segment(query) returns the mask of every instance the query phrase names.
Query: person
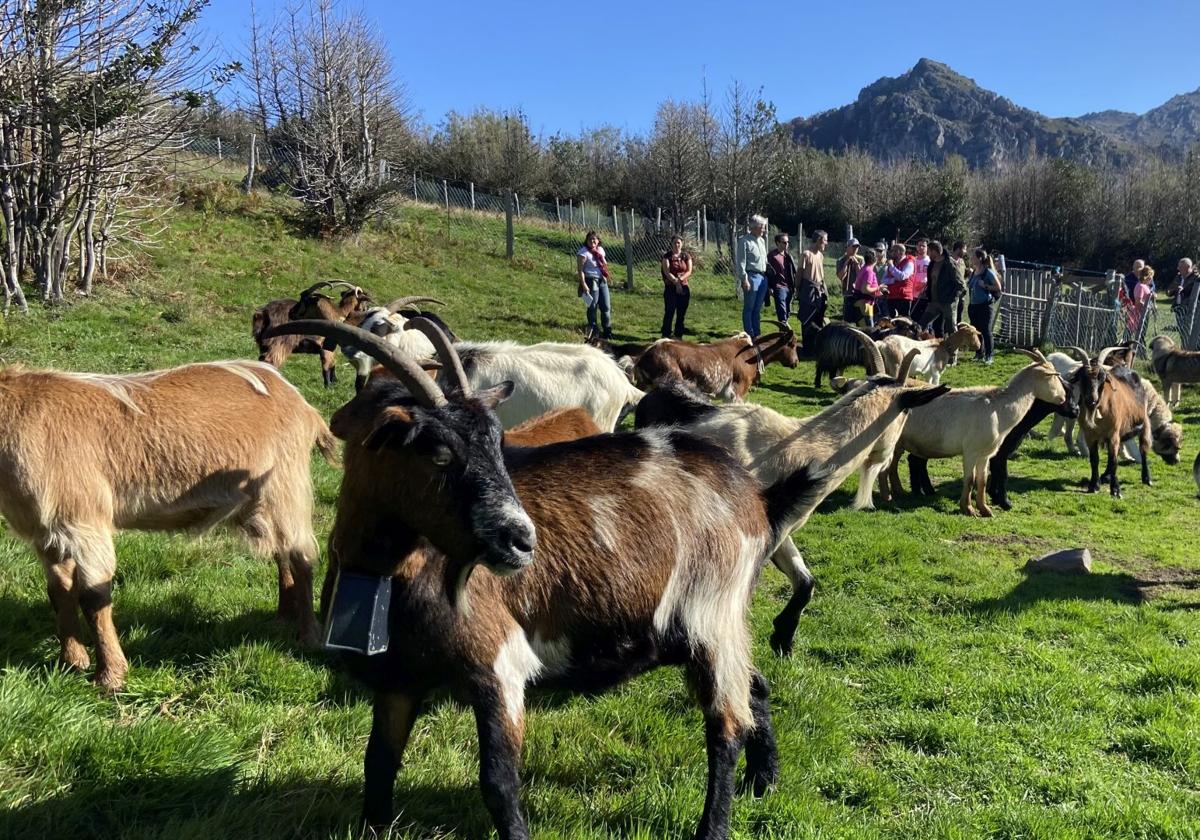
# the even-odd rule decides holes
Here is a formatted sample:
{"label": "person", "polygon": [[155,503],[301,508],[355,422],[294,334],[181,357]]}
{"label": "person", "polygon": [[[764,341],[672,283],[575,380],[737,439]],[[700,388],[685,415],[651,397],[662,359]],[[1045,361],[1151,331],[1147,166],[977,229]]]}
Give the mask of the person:
{"label": "person", "polygon": [[[684,242],[681,236],[673,235],[670,250],[663,255],[661,269],[664,286],[664,313],[661,331],[662,338],[671,338],[682,339],[685,329],[685,319],[690,299],[689,279],[693,270],[693,263],[691,255],[683,249]],[[674,319],[674,333],[670,331]]]}
{"label": "person", "polygon": [[1132,291],[1125,295],[1122,303],[1126,321],[1127,337],[1134,340],[1138,338],[1143,318],[1150,300],[1153,296],[1154,271],[1152,267],[1144,265],[1138,272],[1137,282]]}
{"label": "person", "polygon": [[738,238],[735,249],[734,269],[740,295],[743,303],[742,312],[743,330],[753,338],[760,334],[761,311],[767,292],[766,272],[767,250],[763,235],[766,228],[766,219],[759,215],[752,215],[749,220],[746,233]]}
{"label": "person", "polygon": [[598,235],[594,230],[588,232],[583,244],[577,252],[578,294],[581,298],[587,295],[591,297],[587,307],[587,318],[589,333],[597,333],[597,313],[599,313],[603,330],[602,336],[606,339],[611,338],[611,300],[609,286],[609,275],[605,253]]}
{"label": "person", "polygon": [[797,314],[800,321],[802,346],[807,351],[811,352],[813,339],[824,323],[828,297],[824,279],[824,259],[823,254],[828,242],[828,234],[822,230],[818,230],[813,233],[811,247],[802,252],[798,272],[799,277],[797,292],[798,303]]}
{"label": "person", "polygon": [[953,331],[956,323],[954,319],[954,309],[955,301],[966,288],[965,273],[961,265],[957,263],[947,254],[939,241],[935,240],[927,244],[931,260],[927,274],[926,300],[927,300],[926,318],[928,326],[939,339]]}
{"label": "person", "polygon": [[843,308],[842,319],[848,323],[855,323],[859,312],[854,288],[858,273],[864,264],[864,258],[858,254],[860,245],[859,241],[852,237],[846,242],[845,253],[836,263],[836,274],[841,286],[843,301]]}
{"label": "person", "polygon": [[892,246],[891,255],[885,274],[885,282],[890,313],[894,317],[910,317],[912,308],[912,277],[915,271],[915,260],[907,254],[905,246],[901,243],[896,243]]}
{"label": "person", "polygon": [[882,293],[875,301],[875,320],[891,316],[886,295],[886,273],[888,260],[886,259],[889,249],[886,241],[881,240],[876,243],[874,248],[877,258],[875,266],[877,280]]}
{"label": "person", "polygon": [[1127,299],[1131,300],[1136,286],[1138,284],[1141,272],[1145,266],[1145,261],[1141,259],[1137,259],[1132,263],[1130,272],[1125,275],[1123,279],[1123,290]]}
{"label": "person", "polygon": [[766,272],[771,295],[773,299],[777,320],[783,323],[788,323],[790,315],[790,304],[795,287],[796,268],[794,260],[788,250],[790,242],[788,234],[779,232],[774,238],[775,248],[768,253]]}
{"label": "person", "polygon": [[926,313],[928,306],[927,290],[928,286],[928,270],[931,260],[929,253],[929,239],[922,238],[917,240],[914,258],[914,271],[912,280],[913,304],[911,316],[915,322],[923,326],[927,324]]}
{"label": "person", "polygon": [[956,305],[955,323],[963,323],[964,305],[967,292],[965,279],[968,273],[966,258],[966,244],[961,240],[957,240],[952,244],[950,258],[955,263],[957,271],[960,277],[964,278],[961,290],[958,295]]}
{"label": "person", "polygon": [[875,267],[879,259],[879,255],[875,249],[867,249],[864,256],[864,264],[859,270],[851,287],[856,311],[858,317],[843,319],[850,323],[857,323],[869,329],[874,328],[874,309],[877,301],[886,293],[879,282]]}
{"label": "person", "polygon": [[1174,280],[1167,286],[1167,294],[1173,298],[1173,308],[1190,307],[1192,303],[1192,297],[1200,281],[1200,272],[1195,271],[1192,259],[1184,257],[1177,263],[1177,274]]}
{"label": "person", "polygon": [[992,331],[993,305],[999,298],[1001,291],[1001,283],[988,252],[982,248],[976,248],[972,256],[972,273],[968,281],[969,298],[968,311],[969,322],[981,333],[982,345],[975,358],[992,365],[994,349]]}

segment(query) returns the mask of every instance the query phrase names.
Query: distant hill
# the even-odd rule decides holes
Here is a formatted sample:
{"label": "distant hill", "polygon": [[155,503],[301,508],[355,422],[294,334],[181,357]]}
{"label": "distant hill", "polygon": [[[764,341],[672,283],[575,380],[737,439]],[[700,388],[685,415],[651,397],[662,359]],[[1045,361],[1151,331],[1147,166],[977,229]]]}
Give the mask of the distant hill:
{"label": "distant hill", "polygon": [[[807,118],[797,118],[790,123],[794,140],[829,152],[857,148],[883,159],[912,157],[938,162],[952,154],[962,156],[973,168],[984,168],[1034,155],[1070,158],[1088,164],[1125,162],[1134,151],[1119,133],[1123,115],[1111,111],[1112,130],[1084,120],[1047,117],[984,88],[944,64],[923,58],[908,72],[898,77],[884,77],[864,88],[854,103]],[[1103,115],[1093,115],[1101,123]]]}
{"label": "distant hill", "polygon": [[1200,140],[1200,89],[1175,96],[1163,104],[1141,115],[1117,111],[1105,111],[1083,115],[1079,120],[1102,132],[1114,140],[1170,154],[1178,155]]}

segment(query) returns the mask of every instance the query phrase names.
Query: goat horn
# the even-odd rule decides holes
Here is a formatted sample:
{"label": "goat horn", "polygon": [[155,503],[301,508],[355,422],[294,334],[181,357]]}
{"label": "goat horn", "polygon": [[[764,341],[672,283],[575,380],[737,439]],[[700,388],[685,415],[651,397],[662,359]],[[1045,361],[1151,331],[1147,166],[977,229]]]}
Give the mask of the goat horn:
{"label": "goat horn", "polygon": [[897,377],[897,381],[902,385],[906,384],[910,370],[914,361],[921,352],[920,348],[913,348],[907,353],[900,366]]}
{"label": "goat horn", "polygon": [[376,360],[392,373],[406,386],[417,401],[428,408],[435,408],[446,404],[447,400],[436,383],[412,360],[401,354],[397,348],[370,332],[344,323],[321,320],[296,320],[273,326],[263,333],[264,338],[287,334],[308,335],[318,335],[339,340],[347,344],[352,344]]}
{"label": "goat horn", "polygon": [[320,281],[307,288],[300,293],[300,297],[303,298],[314,293],[319,289],[323,287],[330,287],[333,285],[333,281],[324,280],[326,281]]}
{"label": "goat horn", "polygon": [[408,296],[399,298],[387,304],[386,307],[389,312],[394,314],[404,307],[415,303],[424,302],[430,302],[442,306],[446,306],[445,302],[432,297],[416,295],[418,296]]}
{"label": "goat horn", "polygon": [[885,368],[880,350],[873,340],[866,334],[854,327],[849,330],[864,348],[866,352],[865,363],[867,375],[871,376],[885,373]]}
{"label": "goat horn", "polygon": [[778,326],[782,332],[793,333],[794,331],[789,325],[780,321],[771,319],[767,321],[767,322]]}
{"label": "goat horn", "polygon": [[1066,348],[1070,355],[1072,355],[1083,364],[1088,364],[1090,360],[1088,354],[1081,347],[1071,345]]}
{"label": "goat horn", "polygon": [[472,390],[460,358],[446,334],[435,323],[424,317],[414,317],[406,320],[405,329],[414,329],[424,334],[433,345],[444,367],[448,368],[454,384],[464,396],[470,395]]}
{"label": "goat horn", "polygon": [[1098,365],[1105,366],[1107,361],[1107,357],[1111,354],[1118,351],[1126,352],[1129,348],[1122,345],[1115,346],[1110,346],[1101,350],[1097,357],[1097,361]]}
{"label": "goat horn", "polygon": [[1044,355],[1040,350],[1032,350],[1024,348],[1015,348],[1017,352],[1028,357],[1036,363],[1041,364],[1048,364],[1048,361]]}

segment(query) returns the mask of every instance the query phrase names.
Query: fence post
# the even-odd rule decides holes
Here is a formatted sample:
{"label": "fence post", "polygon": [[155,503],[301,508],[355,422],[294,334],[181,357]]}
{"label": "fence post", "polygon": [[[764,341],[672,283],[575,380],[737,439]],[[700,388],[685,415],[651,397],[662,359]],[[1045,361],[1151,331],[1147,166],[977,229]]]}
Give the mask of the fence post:
{"label": "fence post", "polygon": [[448,189],[448,183],[446,179],[443,179],[443,189],[444,205],[447,212],[449,212]]}
{"label": "fence post", "polygon": [[[633,256],[631,230],[632,226],[632,210],[631,208],[629,223],[625,226],[624,235],[625,258],[626,268],[626,277],[625,290],[632,290],[634,286]],[[616,213],[616,209],[614,206],[614,223],[617,218]]]}
{"label": "fence post", "polygon": [[661,233],[662,213],[662,208],[658,206],[657,210],[656,221],[656,232]]}
{"label": "fence post", "polygon": [[1056,281],[1051,283],[1050,290],[1047,300],[1047,304],[1040,327],[1039,345],[1051,340],[1050,331],[1053,320],[1054,311],[1058,304],[1061,285]]}
{"label": "fence post", "polygon": [[573,202],[573,198],[570,198],[568,204],[568,232],[572,231],[574,210]]}
{"label": "fence post", "polygon": [[506,256],[510,261],[513,257],[514,253],[513,214],[513,206],[515,193],[510,190],[506,191],[507,198],[505,211],[506,225]]}
{"label": "fence post", "polygon": [[1188,335],[1185,337],[1181,337],[1181,343],[1185,349],[1197,349],[1194,347],[1188,347],[1188,343],[1194,343],[1193,341],[1197,310],[1197,305],[1200,304],[1200,290],[1193,286],[1192,293],[1192,304],[1189,322]]}
{"label": "fence post", "polygon": [[412,187],[413,197],[416,201],[418,197],[418,187],[417,176],[414,170],[412,178]]}
{"label": "fence post", "polygon": [[385,180],[385,160],[381,158],[378,162],[377,171],[377,184],[382,185]]}
{"label": "fence post", "polygon": [[614,232],[615,233],[619,232],[620,230],[618,213],[616,205],[613,205],[612,209],[612,213]]}
{"label": "fence post", "polygon": [[219,136],[216,139],[217,153],[218,161],[223,160],[222,147],[222,142]]}
{"label": "fence post", "polygon": [[707,250],[708,234],[707,208],[705,203],[701,209],[699,218],[702,223],[702,226],[698,224],[698,232],[700,237],[702,250]]}
{"label": "fence post", "polygon": [[475,192],[475,187],[474,182],[470,182],[470,202],[471,210],[474,211],[476,210]]}
{"label": "fence post", "polygon": [[250,139],[249,159],[248,162],[247,173],[243,181],[243,190],[248,193],[253,190],[254,175],[256,163],[256,134],[251,132]]}
{"label": "fence post", "polygon": [[[1006,276],[1007,278],[1006,264],[1004,255],[999,255],[998,260],[999,278],[1002,289],[1004,286]],[[1001,310],[1001,306],[998,301],[992,316],[989,326],[990,331],[994,336],[996,322],[999,317]],[[847,229],[852,236],[852,226],[847,225]]]}
{"label": "fence post", "polygon": [[556,195],[555,199],[556,215],[556,222],[561,224],[561,210],[559,198]]}
{"label": "fence post", "polygon": [[1079,336],[1082,318],[1082,305],[1083,285],[1081,280],[1078,286],[1076,304],[1076,317],[1074,339],[1074,343],[1077,347],[1079,344]]}
{"label": "fence post", "polygon": [[854,238],[854,229],[852,224],[847,223],[845,227],[845,241],[849,242],[850,239]]}

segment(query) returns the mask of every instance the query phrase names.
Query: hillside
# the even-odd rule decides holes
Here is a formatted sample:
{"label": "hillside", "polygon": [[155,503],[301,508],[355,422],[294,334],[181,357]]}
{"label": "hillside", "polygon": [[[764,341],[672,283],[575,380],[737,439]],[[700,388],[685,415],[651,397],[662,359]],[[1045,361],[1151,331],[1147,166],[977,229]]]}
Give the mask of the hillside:
{"label": "hillside", "polygon": [[1173,97],[1165,103],[1140,115],[1127,112],[1107,111],[1083,115],[1079,120],[1095,128],[1116,141],[1133,144],[1177,157],[1200,140],[1200,89],[1182,94]]}
{"label": "hillside", "polygon": [[[1079,491],[1087,462],[1063,454],[1061,441],[1030,440],[1011,466],[1015,510],[984,521],[956,513],[961,466],[952,460],[930,462],[937,498],[904,497],[875,511],[851,511],[854,479],[824,503],[796,539],[818,580],[791,658],[774,657],[766,640],[790,587],[772,566],[764,571],[750,610],[755,660],[768,679],[783,771],[778,787],[761,800],[737,796],[731,813],[734,840],[1004,837],[1190,837],[1200,823],[1200,672],[1194,647],[1200,638],[1200,560],[1179,525],[1197,510],[1190,470],[1200,399],[1190,386],[1178,415],[1188,426],[1186,465],[1152,464],[1155,486],[1141,487],[1132,468],[1123,466],[1124,500]],[[276,570],[222,533],[195,540],[134,532],[119,537],[114,617],[132,666],[126,693],[106,700],[80,675],[54,669],[53,622],[39,561],[0,519],[0,836],[197,840],[241,837],[358,838],[363,753],[371,720],[371,695],[344,675],[334,657],[300,651],[275,616]],[[380,299],[426,292],[447,301],[439,311],[463,337],[578,341],[584,311],[573,293],[572,255],[580,233],[519,225],[515,261],[503,259],[502,220],[450,217],[434,207],[411,208],[355,241],[320,241],[298,235],[288,201],[212,183],[181,185],[182,207],[170,214],[158,248],[124,268],[91,299],[0,321],[0,361],[80,370],[137,371],[192,361],[254,355],[248,329],[253,306],[332,276],[361,283]],[[707,782],[702,718],[679,671],[663,668],[599,698],[530,693],[521,799],[535,837],[595,840],[691,836]],[[396,840],[490,837],[491,821],[479,795],[475,723],[470,712],[443,695],[431,699],[417,725],[396,788]],[[770,366],[749,398],[789,415],[810,415],[833,402],[832,391],[812,388],[813,365]],[[637,291],[614,294],[615,331],[623,341],[655,337],[663,303],[653,263],[639,270]],[[688,323],[704,339],[730,334],[740,322],[727,277],[699,272]],[[315,358],[297,355],[283,372],[326,417],[352,396],[351,375],[323,390]],[[1097,566],[1088,578],[1025,574],[1024,561],[1051,548],[1090,546]],[[962,362],[943,376],[951,386],[1002,382],[1026,363],[1025,357],[999,353],[994,368]],[[315,458],[317,539],[324,547],[340,482],[338,470]]]}

